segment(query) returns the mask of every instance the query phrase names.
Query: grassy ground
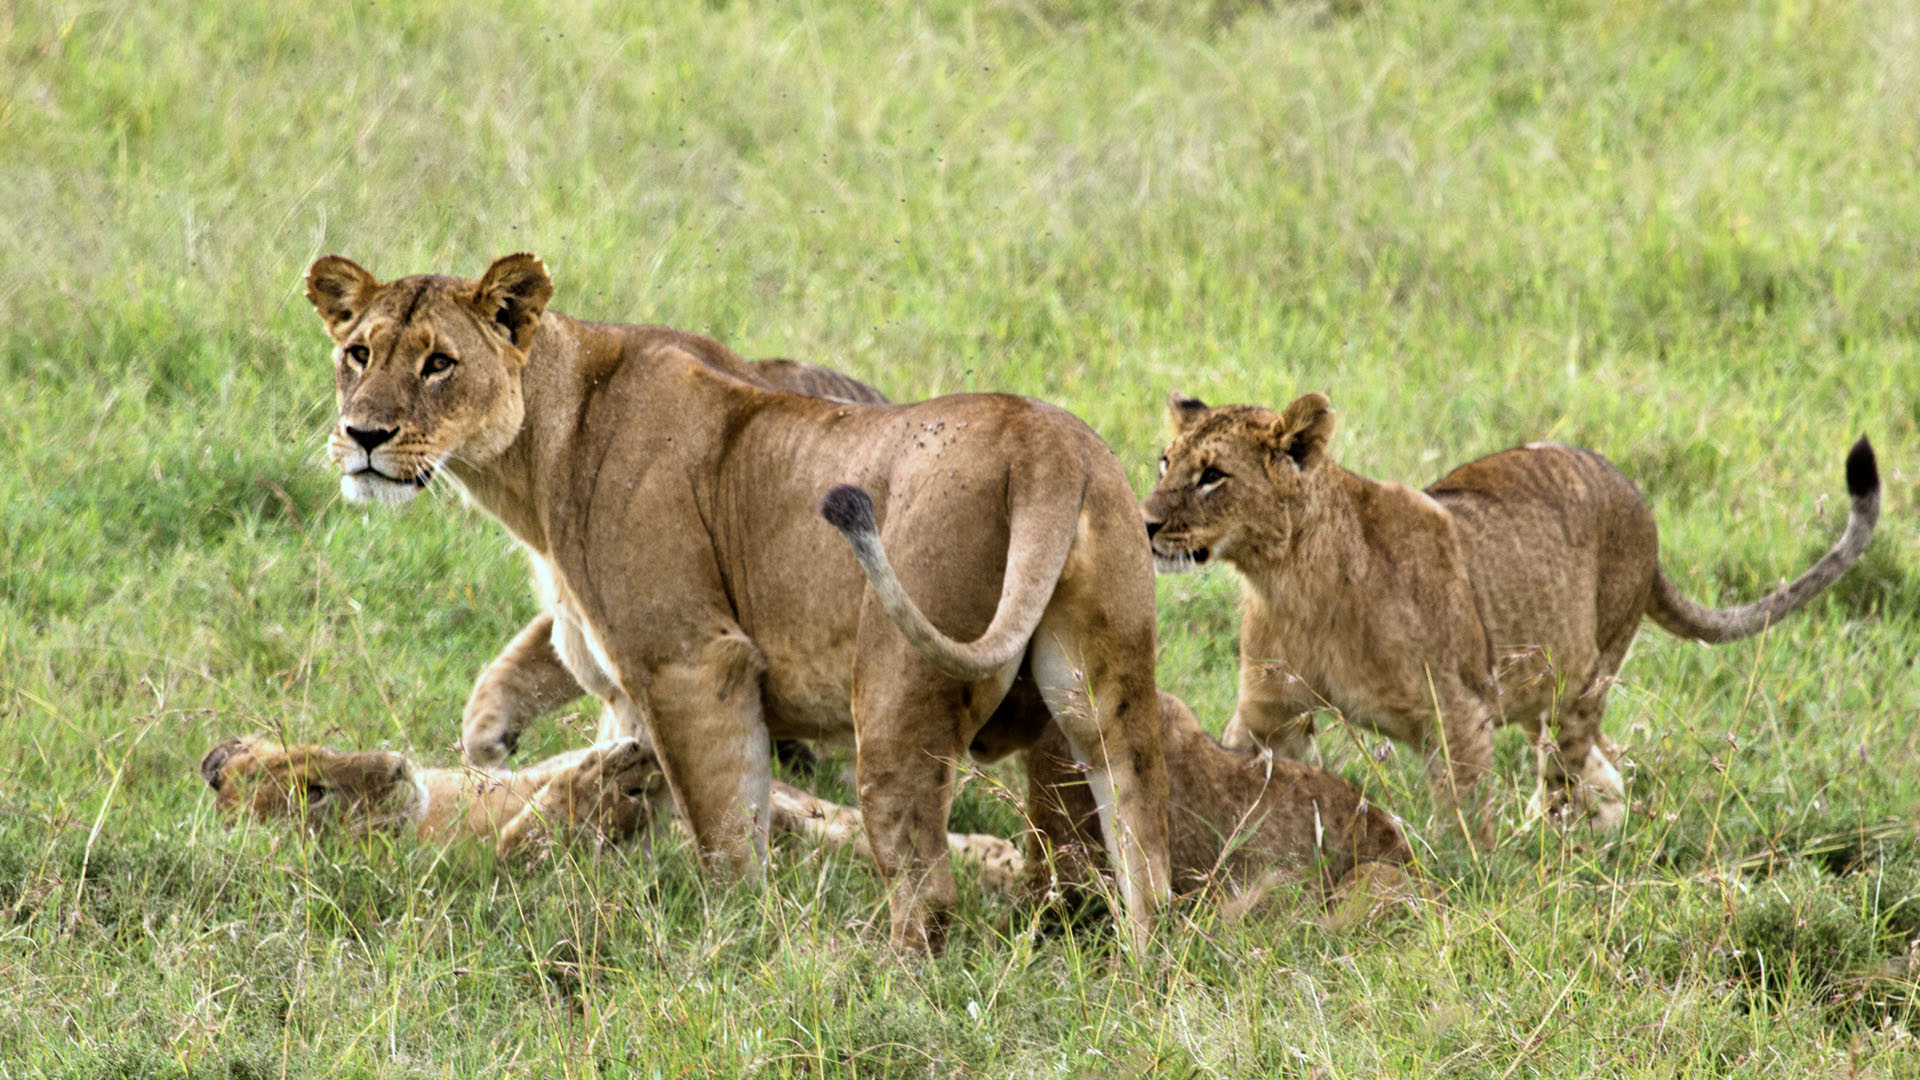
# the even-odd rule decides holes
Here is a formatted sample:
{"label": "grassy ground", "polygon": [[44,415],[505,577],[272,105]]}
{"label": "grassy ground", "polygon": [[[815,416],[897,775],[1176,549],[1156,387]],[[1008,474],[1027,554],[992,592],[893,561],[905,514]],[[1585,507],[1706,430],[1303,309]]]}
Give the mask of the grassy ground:
{"label": "grassy ground", "polygon": [[[1913,1075],[1919,899],[1920,548],[1911,516],[1920,487],[1920,10],[1901,0],[1383,1],[1346,14],[1304,4],[1015,1],[982,5],[575,5],[541,16],[520,5],[79,4],[0,6],[0,971],[0,1075],[1554,1076]],[[1527,439],[1572,440],[1605,451],[1651,494],[1671,575],[1711,602],[1753,595],[1804,566],[1840,526],[1844,448],[1862,430],[1881,448],[1886,513],[1868,560],[1812,610],[1755,641],[1708,650],[1645,631],[1606,725],[1629,749],[1635,816],[1615,839],[1522,828],[1484,857],[1433,829],[1415,764],[1335,725],[1320,740],[1326,760],[1408,818],[1445,898],[1393,926],[1329,934],[1286,912],[1237,927],[1195,910],[1141,963],[1118,958],[1098,930],[1032,943],[1018,911],[968,886],[952,951],[933,962],[888,963],[879,883],[863,868],[787,849],[764,893],[699,884],[684,849],[509,873],[485,856],[385,842],[312,842],[219,826],[192,766],[215,737],[256,727],[447,761],[469,679],[533,607],[505,533],[443,495],[396,514],[343,505],[320,454],[332,407],[325,340],[299,289],[309,259],[341,250],[384,274],[479,271],[494,254],[528,248],[550,261],[566,312],[706,330],[750,354],[833,363],[902,397],[993,387],[1060,401],[1104,433],[1145,491],[1171,386],[1223,403],[1327,390],[1342,414],[1334,455],[1368,475],[1426,481],[1457,460]],[[1162,583],[1162,679],[1217,726],[1232,706],[1236,584],[1220,572]],[[967,788],[957,815],[975,829],[1018,824],[990,777]],[[1500,782],[1516,812],[1529,786],[1516,735],[1504,739]],[[577,743],[579,720],[543,726],[531,754]]]}

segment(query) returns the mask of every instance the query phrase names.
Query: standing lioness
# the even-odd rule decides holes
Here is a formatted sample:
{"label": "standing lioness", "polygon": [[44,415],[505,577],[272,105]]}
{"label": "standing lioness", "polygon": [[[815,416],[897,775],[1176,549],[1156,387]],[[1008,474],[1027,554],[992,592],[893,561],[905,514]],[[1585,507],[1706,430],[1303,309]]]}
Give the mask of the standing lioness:
{"label": "standing lioness", "polygon": [[[1654,520],[1636,487],[1596,453],[1535,443],[1461,465],[1425,491],[1362,478],[1335,465],[1324,452],[1335,421],[1326,396],[1301,396],[1280,414],[1248,405],[1217,408],[1173,394],[1169,411],[1176,433],[1144,511],[1157,562],[1173,571],[1218,557],[1245,578],[1239,704],[1225,735],[1230,745],[1264,743],[1297,758],[1304,750],[1315,709],[1336,707],[1349,719],[1426,750],[1436,788],[1451,800],[1464,797],[1491,764],[1491,727],[1497,723],[1520,723],[1540,746],[1538,807],[1590,812],[1598,824],[1611,825],[1624,814],[1623,786],[1600,726],[1605,696],[1644,615],[1676,635],[1717,643],[1755,634],[1801,606],[1841,575],[1864,551],[1878,514],[1878,478],[1872,450],[1863,437],[1848,456],[1845,475],[1853,504],[1845,532],[1828,553],[1799,578],[1759,601],[1720,612],[1687,601],[1660,570]],[[1538,739],[1548,725],[1557,729],[1551,744]]]}
{"label": "standing lioness", "polygon": [[[604,695],[634,730],[649,728],[676,803],[703,853],[756,875],[764,864],[769,815],[768,738],[856,734],[859,792],[877,865],[891,887],[892,941],[903,948],[938,943],[956,894],[945,851],[952,768],[1026,660],[1091,776],[1136,939],[1168,890],[1166,785],[1153,680],[1154,622],[1151,559],[1124,473],[1097,435],[1064,411],[1016,396],[967,395],[897,406],[844,402],[771,390],[752,381],[742,360],[713,340],[667,328],[585,323],[545,309],[553,284],[539,259],[520,253],[496,260],[479,281],[422,275],[382,284],[350,260],[329,255],[310,267],[307,291],[333,338],[339,418],[329,445],[348,498],[403,503],[443,471],[529,551],[556,628],[552,638],[578,682]],[[855,484],[874,496],[878,533],[916,616],[911,646],[874,596],[846,545],[815,513],[822,495],[837,484]]]}

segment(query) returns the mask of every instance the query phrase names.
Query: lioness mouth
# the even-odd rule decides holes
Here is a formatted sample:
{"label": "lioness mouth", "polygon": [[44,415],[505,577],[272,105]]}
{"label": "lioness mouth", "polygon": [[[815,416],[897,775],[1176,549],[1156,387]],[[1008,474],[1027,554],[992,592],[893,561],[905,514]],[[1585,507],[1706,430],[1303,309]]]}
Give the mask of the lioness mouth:
{"label": "lioness mouth", "polygon": [[406,479],[397,478],[383,472],[369,465],[348,475],[358,477],[370,475],[390,483],[408,485],[416,487],[425,487],[431,478],[433,471],[430,467],[422,470],[411,477]]}

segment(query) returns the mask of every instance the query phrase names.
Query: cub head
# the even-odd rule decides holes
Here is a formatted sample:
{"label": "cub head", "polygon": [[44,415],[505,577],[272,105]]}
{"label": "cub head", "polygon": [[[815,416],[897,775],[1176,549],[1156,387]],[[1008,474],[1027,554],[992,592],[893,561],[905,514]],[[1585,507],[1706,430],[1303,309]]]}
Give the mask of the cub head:
{"label": "cub head", "polygon": [[523,253],[501,257],[477,282],[435,275],[414,276],[383,284],[354,262],[335,254],[318,259],[308,270],[306,292],[336,344],[333,355],[339,415],[329,440],[329,456],[342,472],[342,491],[349,500],[404,503],[419,493],[443,464],[455,460],[479,465],[498,455],[513,441],[525,418],[520,379],[553,286],[541,260]]}
{"label": "cub head", "polygon": [[1289,547],[1328,465],[1324,450],[1335,423],[1328,397],[1316,392],[1300,397],[1280,413],[1245,405],[1212,408],[1176,392],[1169,397],[1169,415],[1176,435],[1161,459],[1159,479],[1142,507],[1157,569],[1164,573],[1183,571],[1218,557],[1240,566],[1276,558]]}
{"label": "cub head", "polygon": [[425,814],[427,795],[404,756],[389,752],[340,753],[318,746],[285,747],[256,735],[226,739],[207,752],[200,764],[201,776],[215,792],[218,811],[230,818],[243,814],[261,821],[291,820],[306,829],[337,828],[364,831],[401,828],[415,823]]}

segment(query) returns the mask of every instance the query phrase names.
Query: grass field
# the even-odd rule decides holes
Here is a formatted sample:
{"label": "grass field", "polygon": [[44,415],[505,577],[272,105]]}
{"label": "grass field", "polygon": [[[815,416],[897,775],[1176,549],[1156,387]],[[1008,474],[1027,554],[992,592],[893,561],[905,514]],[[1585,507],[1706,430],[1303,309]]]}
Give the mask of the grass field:
{"label": "grass field", "polygon": [[[1920,544],[1920,9],[1906,0],[1384,0],[1338,14],[1311,3],[578,4],[77,4],[0,6],[0,1076],[1818,1076],[1919,1074]],[[1335,724],[1319,740],[1326,761],[1404,816],[1444,897],[1393,924],[1330,934],[1287,912],[1233,926],[1201,907],[1178,916],[1151,955],[1127,959],[1098,927],[1034,942],[1023,913],[963,879],[963,917],[943,958],[890,961],[880,883],[862,866],[787,847],[763,892],[698,881],[686,848],[512,870],[479,853],[222,829],[193,765],[218,736],[255,728],[448,762],[471,677],[534,608],[522,563],[501,529],[443,492],[396,513],[344,504],[322,454],[333,407],[326,341],[299,284],[313,256],[339,250],[387,277],[429,270],[475,275],[503,251],[544,255],[568,314],[704,330],[745,353],[830,363],[904,398],[991,387],[1060,402],[1108,438],[1144,494],[1174,386],[1222,404],[1328,391],[1342,416],[1332,454],[1365,475],[1426,482],[1458,459],[1540,438],[1604,451],[1650,494],[1669,575],[1715,603],[1763,593],[1823,550],[1844,519],[1843,453],[1861,431],[1880,448],[1885,514],[1868,558],[1812,609],[1756,640],[1709,650],[1645,629],[1606,722],[1628,751],[1633,817],[1611,838],[1516,823],[1531,784],[1518,734],[1500,740],[1506,843],[1480,856],[1434,827],[1417,764]],[[1217,729],[1233,706],[1237,583],[1218,571],[1161,582],[1162,680]],[[972,830],[1019,827],[998,772],[966,787],[955,819]],[[584,704],[522,746],[526,757],[577,744],[592,727]]]}

